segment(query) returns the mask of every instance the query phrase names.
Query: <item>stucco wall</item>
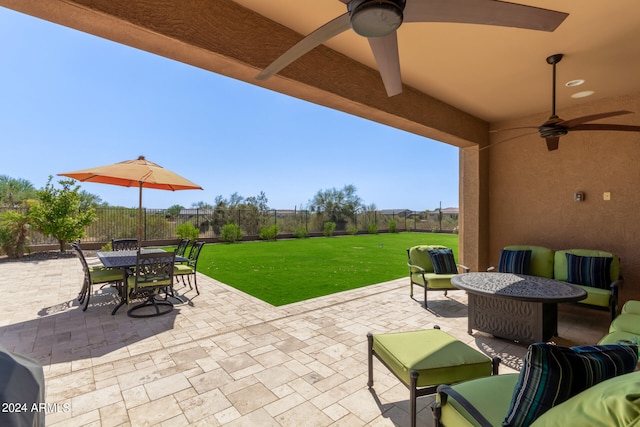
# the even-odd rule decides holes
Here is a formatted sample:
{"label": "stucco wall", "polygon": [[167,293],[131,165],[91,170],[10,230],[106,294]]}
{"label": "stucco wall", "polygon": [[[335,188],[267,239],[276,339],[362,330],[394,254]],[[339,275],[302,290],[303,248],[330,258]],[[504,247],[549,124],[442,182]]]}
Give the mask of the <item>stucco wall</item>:
{"label": "stucco wall", "polygon": [[[536,244],[554,249],[585,248],[610,251],[620,256],[625,283],[621,293],[621,300],[640,299],[640,193],[640,133],[620,132],[575,132],[561,138],[558,151],[548,152],[544,141],[536,134],[506,142],[490,149],[489,164],[489,243],[490,263],[496,265],[501,247],[511,244]],[[628,110],[636,113],[603,120],[599,122],[640,125],[640,94],[626,96],[587,104],[579,108],[558,109],[559,116],[565,119],[607,111]],[[495,127],[503,128],[542,123],[547,117],[540,116],[501,124]],[[500,140],[527,131],[512,131],[508,133],[492,134],[492,144]],[[583,191],[586,197],[584,202],[574,202],[574,192]],[[611,201],[603,200],[603,192],[611,192]]]}

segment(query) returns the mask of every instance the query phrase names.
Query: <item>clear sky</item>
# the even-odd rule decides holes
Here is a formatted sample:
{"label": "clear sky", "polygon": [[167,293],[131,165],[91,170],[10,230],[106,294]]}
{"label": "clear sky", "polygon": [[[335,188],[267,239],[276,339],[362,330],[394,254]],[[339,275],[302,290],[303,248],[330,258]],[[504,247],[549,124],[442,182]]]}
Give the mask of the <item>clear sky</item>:
{"label": "clear sky", "polygon": [[[0,174],[28,180],[37,188],[43,187],[50,175],[67,172],[136,158],[140,155],[199,184],[204,190],[170,192],[158,190],[144,190],[143,205],[149,208],[166,208],[177,203],[188,208],[200,200],[212,204],[217,194],[227,198],[235,192],[244,197],[255,196],[264,191],[271,209],[304,208],[319,190],[353,184],[366,205],[375,204],[377,208],[422,210],[458,206],[458,148],[340,112],[303,101],[25,15],[0,7]],[[99,184],[83,183],[82,188],[112,205],[137,207],[137,189]]]}

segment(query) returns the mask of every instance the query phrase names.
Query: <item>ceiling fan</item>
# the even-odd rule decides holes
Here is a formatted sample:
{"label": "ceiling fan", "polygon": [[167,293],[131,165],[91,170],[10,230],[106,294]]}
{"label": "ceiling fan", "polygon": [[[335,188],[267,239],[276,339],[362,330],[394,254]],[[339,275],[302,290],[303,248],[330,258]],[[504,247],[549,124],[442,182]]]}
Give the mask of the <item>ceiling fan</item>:
{"label": "ceiling fan", "polygon": [[[500,132],[508,130],[523,129],[537,129],[541,138],[545,139],[549,151],[557,150],[559,145],[559,138],[565,135],[571,131],[584,131],[588,130],[605,131],[625,131],[640,132],[640,126],[609,124],[593,124],[589,122],[609,117],[631,114],[633,112],[624,110],[601,113],[580,117],[568,120],[563,120],[556,115],[556,65],[563,59],[563,54],[555,54],[546,58],[547,63],[553,66],[552,77],[552,110],[551,115],[546,122],[537,127],[532,126],[506,129],[491,131],[494,132]],[[501,142],[504,142],[514,138],[510,138]],[[485,147],[487,148],[495,145],[495,144]]]}
{"label": "ceiling fan", "polygon": [[278,58],[255,77],[259,80],[266,80],[317,46],[345,31],[352,29],[361,36],[367,37],[384,84],[388,97],[402,93],[402,85],[398,52],[397,30],[403,22],[442,22],[479,24],[510,27],[553,32],[569,14],[540,8],[495,0],[339,0],[347,5],[347,12],[330,21],[308,35]]}

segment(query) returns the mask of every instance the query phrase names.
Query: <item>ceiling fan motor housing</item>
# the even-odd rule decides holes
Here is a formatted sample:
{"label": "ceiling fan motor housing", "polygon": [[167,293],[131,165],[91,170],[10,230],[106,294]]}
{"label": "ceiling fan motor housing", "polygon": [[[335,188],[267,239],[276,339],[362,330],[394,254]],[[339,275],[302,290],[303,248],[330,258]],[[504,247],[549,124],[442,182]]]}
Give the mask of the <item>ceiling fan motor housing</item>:
{"label": "ceiling fan motor housing", "polygon": [[402,23],[403,19],[403,13],[405,6],[405,0],[353,0],[349,2],[348,7],[352,29],[358,34],[365,37],[383,37],[396,31]]}
{"label": "ceiling fan motor housing", "polygon": [[552,115],[545,123],[538,128],[539,133],[542,138],[553,137],[558,137],[566,135],[568,132],[568,128],[560,124],[565,121],[561,119],[556,115]]}

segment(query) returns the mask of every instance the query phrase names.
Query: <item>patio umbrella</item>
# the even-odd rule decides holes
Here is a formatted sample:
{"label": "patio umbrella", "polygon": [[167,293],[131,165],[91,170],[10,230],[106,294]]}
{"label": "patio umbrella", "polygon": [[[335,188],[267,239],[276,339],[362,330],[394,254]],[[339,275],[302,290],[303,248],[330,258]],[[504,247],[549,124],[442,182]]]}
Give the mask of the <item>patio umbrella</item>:
{"label": "patio umbrella", "polygon": [[58,175],[72,178],[82,182],[91,182],[109,184],[130,187],[139,187],[139,203],[138,216],[137,239],[139,248],[142,238],[142,188],[150,188],[173,191],[198,189],[203,190],[200,186],[173,172],[145,159],[144,155],[137,158],[139,159],[125,161],[113,164],[65,173],[59,173]]}

